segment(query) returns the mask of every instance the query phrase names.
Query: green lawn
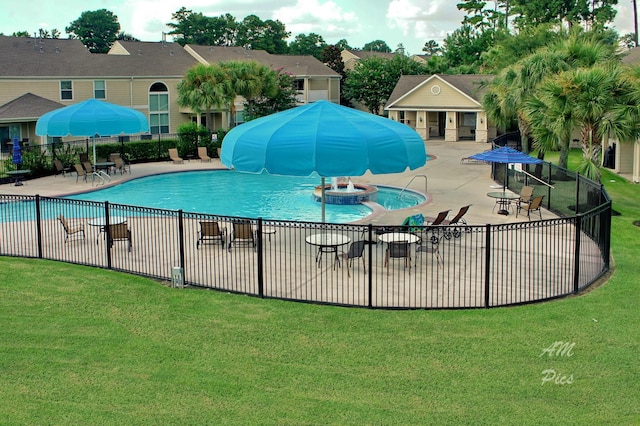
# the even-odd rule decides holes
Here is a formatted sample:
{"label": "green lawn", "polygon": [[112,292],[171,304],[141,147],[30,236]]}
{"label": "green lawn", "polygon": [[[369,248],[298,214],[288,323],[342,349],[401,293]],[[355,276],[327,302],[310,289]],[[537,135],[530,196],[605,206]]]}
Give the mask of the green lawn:
{"label": "green lawn", "polygon": [[[606,171],[603,180],[620,216],[613,217],[612,253],[616,270],[608,282],[583,295],[541,304],[487,310],[433,311],[379,311],[266,300],[205,290],[176,290],[147,279],[103,270],[46,261],[0,257],[0,402],[0,424],[398,424],[616,424],[640,424],[640,368],[638,262],[640,229],[632,224],[640,218],[640,188]],[[564,349],[544,351],[557,342],[567,343]]]}

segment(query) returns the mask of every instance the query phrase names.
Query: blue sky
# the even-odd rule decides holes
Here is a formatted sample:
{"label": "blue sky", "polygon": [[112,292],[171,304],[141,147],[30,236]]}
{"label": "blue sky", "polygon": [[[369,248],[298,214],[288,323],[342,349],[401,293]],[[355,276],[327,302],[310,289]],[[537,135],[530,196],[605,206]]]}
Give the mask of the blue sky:
{"label": "blue sky", "polygon": [[[196,12],[201,12],[209,17],[229,13],[240,20],[253,13],[262,19],[280,19],[294,38],[296,34],[314,32],[322,36],[328,44],[345,38],[351,46],[359,48],[369,41],[382,39],[394,50],[401,42],[409,54],[419,54],[425,42],[432,39],[441,42],[447,34],[459,27],[463,14],[456,9],[457,0],[265,0],[67,0],[62,1],[44,0],[29,0],[26,4],[18,1],[3,1],[0,17],[0,32],[9,35],[17,31],[37,32],[39,28],[50,30],[56,27],[66,39],[65,27],[80,16],[83,11],[106,9],[118,16],[122,30],[144,41],[160,41],[162,32],[170,31],[166,24],[171,21],[171,15],[183,6]],[[633,31],[631,0],[620,0],[618,17],[614,25],[621,34]]]}

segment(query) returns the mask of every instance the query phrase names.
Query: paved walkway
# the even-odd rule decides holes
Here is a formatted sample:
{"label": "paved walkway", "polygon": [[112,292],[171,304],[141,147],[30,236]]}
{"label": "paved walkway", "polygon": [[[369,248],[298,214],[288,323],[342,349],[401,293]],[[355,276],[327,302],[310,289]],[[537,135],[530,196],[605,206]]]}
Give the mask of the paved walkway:
{"label": "paved walkway", "polygon": [[[379,225],[398,225],[408,216],[421,212],[426,216],[435,217],[439,211],[451,209],[449,219],[453,217],[461,206],[473,204],[465,218],[469,224],[499,224],[527,220],[526,216],[520,215],[517,219],[514,214],[504,216],[492,212],[496,200],[487,197],[487,192],[495,191],[495,184],[490,175],[490,166],[485,164],[461,164],[461,159],[490,148],[488,144],[464,141],[455,142],[427,141],[427,153],[434,158],[418,169],[397,174],[377,175],[368,174],[358,177],[352,177],[353,182],[388,185],[403,188],[408,185],[410,189],[425,192],[425,185],[429,201],[422,205],[409,209],[376,213],[364,221]],[[0,185],[0,194],[10,194],[52,196],[68,195],[91,190],[101,187],[96,179],[93,185],[90,178],[88,182],[76,181],[76,173],[71,173],[64,177],[60,175],[28,180],[22,187],[11,184]],[[132,179],[153,174],[191,170],[216,169],[225,168],[217,158],[210,162],[186,161],[182,164],[175,164],[171,162],[162,162],[139,164],[132,164],[132,174],[114,174],[110,183],[105,185],[114,185]],[[543,219],[551,218],[555,216],[543,210]],[[426,186],[424,178],[416,175],[427,175]]]}

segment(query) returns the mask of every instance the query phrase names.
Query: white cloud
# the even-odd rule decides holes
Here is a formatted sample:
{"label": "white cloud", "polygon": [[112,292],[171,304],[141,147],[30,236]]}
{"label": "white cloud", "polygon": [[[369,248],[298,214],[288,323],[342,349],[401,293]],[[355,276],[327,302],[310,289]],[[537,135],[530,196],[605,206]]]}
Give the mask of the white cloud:
{"label": "white cloud", "polygon": [[337,37],[344,38],[359,31],[359,25],[357,15],[353,12],[346,11],[333,1],[307,0],[298,0],[296,4],[279,8],[273,11],[274,18],[283,22],[286,26],[287,30],[291,32],[292,38],[301,33],[307,34],[313,32],[323,36],[325,40]]}
{"label": "white cloud", "polygon": [[455,2],[448,0],[434,0],[428,3],[425,8],[424,2],[409,0],[394,0],[389,3],[386,15],[389,25],[393,28],[399,28],[404,36],[409,36],[415,39],[426,41],[433,39],[440,42],[445,38],[448,33],[459,27],[464,15],[464,14],[456,9]]}

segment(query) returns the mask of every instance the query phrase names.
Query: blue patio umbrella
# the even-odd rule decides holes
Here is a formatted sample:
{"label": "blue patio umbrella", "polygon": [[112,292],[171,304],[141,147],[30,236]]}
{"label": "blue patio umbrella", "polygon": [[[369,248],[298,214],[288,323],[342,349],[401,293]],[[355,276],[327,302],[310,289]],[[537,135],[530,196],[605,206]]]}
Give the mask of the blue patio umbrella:
{"label": "blue patio umbrella", "polygon": [[325,221],[324,184],[325,177],[344,176],[359,176],[369,171],[374,174],[398,173],[423,166],[426,162],[426,151],[424,142],[420,135],[408,126],[389,119],[326,101],[319,101],[249,121],[233,129],[224,138],[221,154],[221,162],[228,167],[242,172],[259,173],[265,171],[274,175],[307,176],[316,173],[322,177],[322,221]]}
{"label": "blue patio umbrella", "polygon": [[[93,137],[98,136],[109,136],[141,133],[149,131],[149,125],[146,115],[134,109],[94,99],[88,100],[52,111],[41,116],[36,123],[36,134],[40,136],[52,136],[56,137],[73,136]],[[93,146],[94,162],[95,160],[95,142]]]}
{"label": "blue patio umbrella", "polygon": [[472,155],[469,158],[492,163],[505,164],[505,178],[503,184],[503,191],[506,191],[506,169],[509,164],[538,164],[542,162],[542,160],[532,157],[522,152],[507,146]]}
{"label": "blue patio umbrella", "polygon": [[12,161],[17,167],[19,170],[23,161],[21,153],[21,148],[19,140],[17,136],[14,136],[13,141]]}

